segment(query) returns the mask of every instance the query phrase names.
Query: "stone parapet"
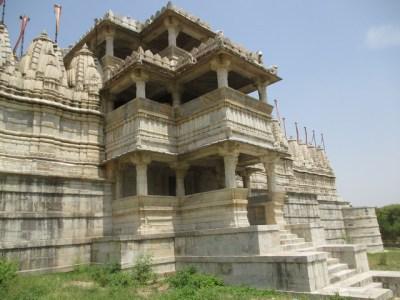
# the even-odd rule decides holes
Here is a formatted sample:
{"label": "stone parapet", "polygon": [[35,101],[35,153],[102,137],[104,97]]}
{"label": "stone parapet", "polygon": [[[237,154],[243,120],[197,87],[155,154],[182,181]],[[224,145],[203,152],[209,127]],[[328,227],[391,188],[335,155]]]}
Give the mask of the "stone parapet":
{"label": "stone parapet", "polygon": [[108,160],[136,150],[144,150],[172,154],[181,154],[198,149],[208,145],[226,140],[234,140],[269,149],[275,149],[270,114],[272,108],[267,104],[259,102],[229,88],[221,88],[181,106],[175,115],[172,108],[167,105],[157,103],[148,99],[136,99],[108,114],[106,118],[106,156]]}
{"label": "stone parapet", "polygon": [[256,255],[262,255],[272,253],[278,253],[281,249],[280,244],[279,225],[263,225],[261,226],[253,226],[238,228],[229,228],[217,229],[201,230],[185,232],[177,232],[175,240],[176,256],[205,256]]}
{"label": "stone parapet", "polygon": [[189,195],[185,196],[180,199],[179,216],[180,218],[178,222],[180,231],[185,231],[233,227],[233,228],[250,226],[247,217],[247,189],[241,188],[232,188],[230,189],[224,189]]}

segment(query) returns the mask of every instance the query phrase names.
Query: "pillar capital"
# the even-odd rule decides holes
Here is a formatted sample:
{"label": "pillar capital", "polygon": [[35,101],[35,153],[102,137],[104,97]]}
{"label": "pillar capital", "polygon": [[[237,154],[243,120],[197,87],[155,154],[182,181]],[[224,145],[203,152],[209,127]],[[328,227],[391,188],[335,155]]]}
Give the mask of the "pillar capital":
{"label": "pillar capital", "polygon": [[231,61],[226,57],[222,55],[220,55],[220,56],[211,60],[210,65],[210,66],[213,71],[217,71],[219,69],[225,69],[229,70],[231,63]]}
{"label": "pillar capital", "polygon": [[260,162],[264,164],[264,166],[266,165],[275,164],[279,161],[280,157],[279,154],[275,153],[269,153],[271,154],[264,155],[259,157]]}
{"label": "pillar capital", "polygon": [[221,156],[234,156],[238,157],[239,156],[240,148],[240,144],[235,142],[226,142],[218,147],[218,154]]}
{"label": "pillar capital", "polygon": [[188,163],[184,162],[174,162],[169,164],[170,168],[177,171],[185,171],[185,172],[189,169],[190,165]]}
{"label": "pillar capital", "polygon": [[142,152],[137,152],[139,153],[135,153],[130,156],[129,155],[129,160],[132,164],[137,165],[147,165],[151,163],[152,159],[150,154]]}
{"label": "pillar capital", "polygon": [[149,75],[144,71],[140,69],[138,70],[136,70],[130,74],[130,77],[133,82],[143,81],[145,82],[149,80]]}
{"label": "pillar capital", "polygon": [[170,16],[165,19],[164,20],[164,25],[168,28],[173,27],[177,28],[179,25],[179,20],[176,18],[172,16]]}

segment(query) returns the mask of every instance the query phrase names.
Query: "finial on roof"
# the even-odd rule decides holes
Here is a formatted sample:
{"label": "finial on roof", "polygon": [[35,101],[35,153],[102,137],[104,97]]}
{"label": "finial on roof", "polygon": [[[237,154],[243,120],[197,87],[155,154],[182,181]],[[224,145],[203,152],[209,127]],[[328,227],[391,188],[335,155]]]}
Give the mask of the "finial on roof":
{"label": "finial on roof", "polygon": [[106,14],[106,17],[113,17],[114,15],[114,14],[111,9],[109,9]]}
{"label": "finial on roof", "polygon": [[172,1],[168,1],[167,5],[166,6],[167,8],[171,9],[175,6],[172,4]]}

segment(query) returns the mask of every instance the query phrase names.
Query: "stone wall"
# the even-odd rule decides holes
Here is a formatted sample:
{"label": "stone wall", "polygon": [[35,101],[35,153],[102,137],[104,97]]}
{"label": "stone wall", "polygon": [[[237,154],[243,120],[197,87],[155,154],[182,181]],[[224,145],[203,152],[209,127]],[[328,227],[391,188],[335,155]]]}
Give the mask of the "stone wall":
{"label": "stone wall", "polygon": [[379,225],[376,217],[375,208],[369,207],[347,207],[342,209],[343,216],[347,239],[351,243],[361,244],[366,245],[369,252],[376,252],[383,251],[383,245],[379,229]]}
{"label": "stone wall", "polygon": [[77,263],[86,263],[90,261],[90,243],[93,238],[97,238],[110,233],[110,211],[106,199],[110,197],[110,191],[103,181],[99,181],[28,175],[4,174],[3,172],[0,176],[0,253],[10,258],[17,259],[22,270],[43,269],[54,269],[70,267]]}

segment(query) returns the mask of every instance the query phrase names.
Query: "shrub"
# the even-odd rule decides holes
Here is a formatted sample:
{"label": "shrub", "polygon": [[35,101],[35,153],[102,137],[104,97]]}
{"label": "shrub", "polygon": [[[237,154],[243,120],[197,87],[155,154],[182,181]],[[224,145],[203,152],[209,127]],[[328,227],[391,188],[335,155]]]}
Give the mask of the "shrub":
{"label": "shrub", "polygon": [[209,275],[198,273],[194,267],[190,267],[178,272],[174,275],[168,278],[168,282],[172,287],[177,288],[187,288],[196,289],[213,287],[218,286],[223,286],[224,284],[222,280],[212,275]]}
{"label": "shrub", "polygon": [[16,277],[18,268],[16,263],[14,262],[9,261],[5,259],[0,259],[0,289],[7,289],[9,285]]}
{"label": "shrub", "polygon": [[156,275],[153,270],[152,267],[152,260],[151,256],[146,255],[142,255],[137,258],[137,259],[132,270],[132,276],[134,280],[140,284],[144,284],[148,283],[148,282],[156,279]]}

